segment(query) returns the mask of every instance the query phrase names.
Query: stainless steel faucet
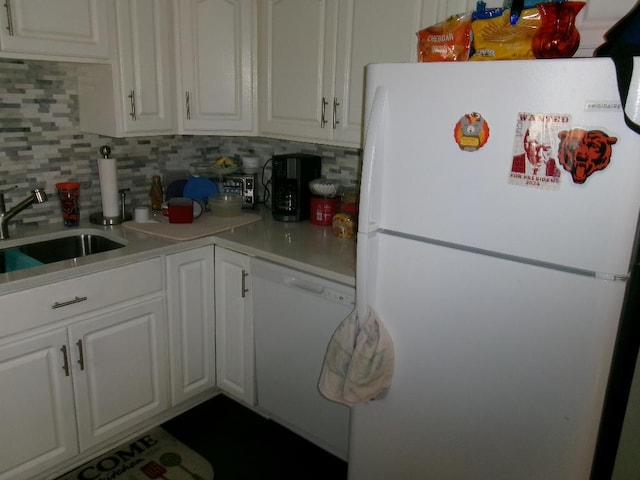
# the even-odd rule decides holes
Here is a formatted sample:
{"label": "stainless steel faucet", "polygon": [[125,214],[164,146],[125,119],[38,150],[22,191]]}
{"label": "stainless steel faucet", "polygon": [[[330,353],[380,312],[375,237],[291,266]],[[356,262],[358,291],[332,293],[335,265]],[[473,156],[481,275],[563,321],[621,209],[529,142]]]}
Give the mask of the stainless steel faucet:
{"label": "stainless steel faucet", "polygon": [[23,210],[35,203],[45,203],[48,199],[46,192],[42,189],[37,188],[31,191],[31,195],[17,204],[7,212],[5,206],[4,192],[0,192],[0,240],[4,240],[9,238],[8,221]]}

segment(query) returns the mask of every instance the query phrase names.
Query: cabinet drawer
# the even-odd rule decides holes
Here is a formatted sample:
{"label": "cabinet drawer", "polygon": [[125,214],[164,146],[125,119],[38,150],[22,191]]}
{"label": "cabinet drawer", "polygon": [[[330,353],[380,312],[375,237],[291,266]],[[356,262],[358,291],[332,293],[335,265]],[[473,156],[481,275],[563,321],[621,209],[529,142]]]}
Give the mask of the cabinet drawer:
{"label": "cabinet drawer", "polygon": [[43,325],[155,292],[163,289],[163,270],[161,258],[153,259],[87,275],[6,295],[0,297],[0,311],[2,315],[0,322],[0,337]]}

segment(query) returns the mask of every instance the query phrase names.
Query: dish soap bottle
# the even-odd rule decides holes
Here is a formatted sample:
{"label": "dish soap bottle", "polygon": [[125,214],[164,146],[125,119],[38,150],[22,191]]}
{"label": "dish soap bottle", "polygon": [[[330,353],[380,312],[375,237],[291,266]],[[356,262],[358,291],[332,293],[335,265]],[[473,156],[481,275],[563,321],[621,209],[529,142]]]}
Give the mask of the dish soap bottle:
{"label": "dish soap bottle", "polygon": [[152,181],[150,191],[150,196],[151,206],[152,210],[156,211],[160,211],[162,209],[163,197],[163,189],[160,177],[161,176],[155,175],[152,177]]}

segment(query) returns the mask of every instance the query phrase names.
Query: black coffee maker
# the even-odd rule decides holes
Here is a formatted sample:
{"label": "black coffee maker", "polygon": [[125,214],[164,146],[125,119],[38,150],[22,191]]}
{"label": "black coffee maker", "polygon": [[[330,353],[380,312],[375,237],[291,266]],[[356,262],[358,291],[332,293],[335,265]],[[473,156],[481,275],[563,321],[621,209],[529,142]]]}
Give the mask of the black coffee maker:
{"label": "black coffee maker", "polygon": [[300,221],[308,218],[310,210],[310,197],[309,182],[321,176],[321,157],[309,154],[296,153],[272,156],[272,212],[274,219],[281,221]]}

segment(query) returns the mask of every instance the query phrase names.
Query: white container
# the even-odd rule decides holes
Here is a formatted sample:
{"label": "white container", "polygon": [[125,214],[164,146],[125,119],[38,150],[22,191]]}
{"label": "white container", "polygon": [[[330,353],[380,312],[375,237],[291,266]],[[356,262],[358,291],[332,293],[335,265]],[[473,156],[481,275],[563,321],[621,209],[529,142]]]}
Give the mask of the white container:
{"label": "white container", "polygon": [[218,195],[209,197],[209,205],[211,212],[214,216],[237,216],[242,214],[243,197],[240,195],[222,193]]}

